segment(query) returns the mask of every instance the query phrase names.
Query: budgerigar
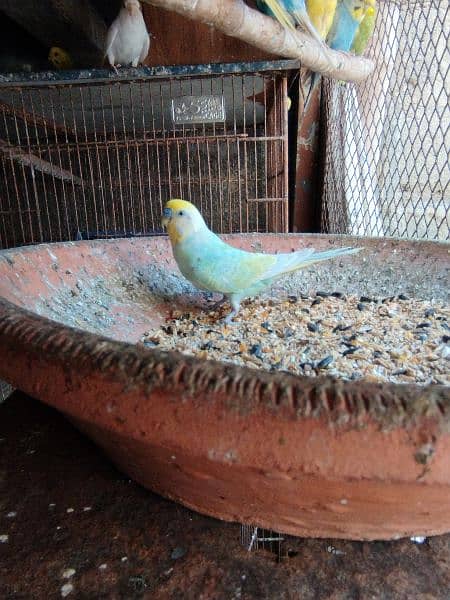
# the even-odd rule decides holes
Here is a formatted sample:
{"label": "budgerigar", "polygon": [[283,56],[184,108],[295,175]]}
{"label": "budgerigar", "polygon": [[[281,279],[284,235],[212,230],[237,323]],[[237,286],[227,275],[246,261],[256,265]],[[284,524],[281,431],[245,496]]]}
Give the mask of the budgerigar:
{"label": "budgerigar", "polygon": [[373,0],[373,4],[369,8],[358,29],[350,50],[357,55],[362,55],[364,52],[373,33],[375,26],[377,14],[377,8],[376,1]]}
{"label": "budgerigar", "polygon": [[63,49],[58,47],[52,47],[49,52],[48,59],[56,69],[61,70],[65,70],[73,68],[73,62],[69,53]]}
{"label": "budgerigar", "polygon": [[105,53],[111,66],[117,72],[116,66],[130,65],[136,67],[145,60],[148,54],[150,43],[150,37],[142,14],[140,2],[137,0],[125,0],[121,9],[118,15],[111,25],[107,33]]}
{"label": "budgerigar", "polygon": [[309,15],[310,19],[316,30],[322,39],[326,39],[332,25],[337,5],[337,0],[306,0],[306,8]]}
{"label": "budgerigar", "polygon": [[327,38],[327,42],[331,49],[345,51],[350,51],[352,45],[360,25],[367,14],[373,12],[375,0],[338,0],[338,2],[333,23]]}
{"label": "budgerigar", "polygon": [[305,0],[257,0],[257,6],[260,11],[275,18],[280,24],[289,29],[295,30],[296,25],[300,26],[310,34],[318,43],[323,44],[323,41],[312,23],[310,18],[306,9]]}
{"label": "budgerigar", "polygon": [[237,315],[242,299],[258,294],[282,276],[286,274],[322,261],[358,252],[359,248],[343,248],[317,252],[312,248],[305,249],[285,254],[268,254],[247,252],[228,245],[208,228],[201,214],[195,206],[189,202],[178,199],[172,199],[167,202],[163,212],[162,223],[167,229],[171,243],[174,257],[182,274],[199,289],[222,293],[230,302],[232,310],[225,320],[228,324]]}

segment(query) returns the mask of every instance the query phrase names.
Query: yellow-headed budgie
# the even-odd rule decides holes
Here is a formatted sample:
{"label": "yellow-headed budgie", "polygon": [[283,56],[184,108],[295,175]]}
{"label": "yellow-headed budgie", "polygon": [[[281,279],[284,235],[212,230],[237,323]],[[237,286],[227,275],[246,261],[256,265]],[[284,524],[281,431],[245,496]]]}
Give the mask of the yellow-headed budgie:
{"label": "yellow-headed budgie", "polygon": [[369,8],[358,29],[350,50],[357,55],[362,55],[364,52],[373,33],[375,26],[377,14],[377,8],[375,0]]}
{"label": "yellow-headed budgie", "polygon": [[150,46],[150,38],[142,13],[140,2],[137,0],[125,0],[121,9],[118,15],[111,25],[107,33],[105,53],[111,66],[115,71],[117,66],[121,66],[130,65],[136,67],[145,60],[148,54]]}
{"label": "yellow-headed budgie", "polygon": [[65,70],[73,68],[73,62],[68,52],[61,48],[57,47],[52,47],[49,52],[48,59],[56,69],[61,70]]}
{"label": "yellow-headed budgie", "polygon": [[241,301],[246,297],[256,295],[269,286],[283,275],[318,262],[357,252],[360,248],[342,248],[318,252],[310,248],[287,254],[274,254],[253,253],[241,250],[227,244],[208,228],[201,214],[195,206],[189,202],[178,199],[172,199],[167,202],[163,212],[162,223],[167,228],[175,260],[182,274],[198,288],[206,291],[222,293],[230,302],[233,311],[226,317],[225,322],[230,323],[239,310]]}

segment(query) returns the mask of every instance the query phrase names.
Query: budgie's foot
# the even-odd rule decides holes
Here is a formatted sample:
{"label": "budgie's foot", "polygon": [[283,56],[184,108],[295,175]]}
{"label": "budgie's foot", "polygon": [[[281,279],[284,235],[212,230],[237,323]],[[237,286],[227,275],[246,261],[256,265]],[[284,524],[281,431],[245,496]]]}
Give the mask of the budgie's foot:
{"label": "budgie's foot", "polygon": [[233,310],[225,317],[219,321],[225,325],[234,325],[235,323],[233,320],[236,315],[237,315],[237,311]]}
{"label": "budgie's foot", "polygon": [[120,65],[112,65],[112,68],[116,75],[119,75],[118,67],[122,66]]}
{"label": "budgie's foot", "polygon": [[238,314],[240,307],[240,299],[241,298],[237,299],[232,296],[229,298],[232,309],[232,310],[222,321],[224,324],[228,325],[233,324],[233,318]]}

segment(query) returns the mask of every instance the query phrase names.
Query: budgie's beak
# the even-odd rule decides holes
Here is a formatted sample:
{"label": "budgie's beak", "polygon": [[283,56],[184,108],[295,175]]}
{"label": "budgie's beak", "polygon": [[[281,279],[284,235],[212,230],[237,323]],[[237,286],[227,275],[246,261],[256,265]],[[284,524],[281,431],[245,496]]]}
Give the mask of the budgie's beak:
{"label": "budgie's beak", "polygon": [[170,221],[172,217],[172,209],[167,207],[163,209],[162,223],[163,227],[167,227],[167,226]]}

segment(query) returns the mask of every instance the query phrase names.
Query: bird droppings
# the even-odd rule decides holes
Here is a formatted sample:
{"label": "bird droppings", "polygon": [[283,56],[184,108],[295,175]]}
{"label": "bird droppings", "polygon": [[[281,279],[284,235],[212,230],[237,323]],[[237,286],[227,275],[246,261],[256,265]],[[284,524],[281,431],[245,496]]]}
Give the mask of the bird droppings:
{"label": "bird droppings", "polygon": [[11,511],[9,512],[8,512],[6,516],[8,517],[6,518],[13,518],[17,516],[17,512],[15,511]]}
{"label": "bird droppings", "polygon": [[74,586],[70,583],[65,583],[61,588],[61,595],[63,598],[68,596],[74,589]]}
{"label": "bird droppings", "polygon": [[66,568],[62,573],[62,578],[65,579],[69,579],[75,575],[76,571],[75,569],[71,568]]}
{"label": "bird droppings", "polygon": [[99,565],[98,569],[101,570],[106,570],[107,568],[107,564],[105,563],[101,563],[103,564]]}
{"label": "bird droppings", "polygon": [[91,506],[86,506],[84,507],[83,508],[83,512],[87,512],[93,509],[92,508]]}
{"label": "bird droppings", "polygon": [[332,554],[336,556],[340,556],[345,555],[345,552],[342,551],[338,549],[333,546],[329,545],[328,547],[327,545],[327,552]]}
{"label": "bird droppings", "polygon": [[[327,374],[347,380],[359,379],[398,383],[439,384],[448,385],[450,350],[447,337],[443,338],[443,325],[450,321],[450,310],[442,300],[427,301],[408,298],[404,295],[380,299],[349,295],[345,297],[324,293],[319,297],[297,297],[294,303],[291,296],[285,300],[261,299],[245,301],[236,320],[229,327],[220,321],[226,313],[226,307],[209,313],[173,311],[164,326],[146,332],[142,338],[143,343],[149,340],[161,350],[174,350],[203,359],[221,360],[243,366],[255,367],[269,371],[280,371],[312,377]],[[358,308],[362,300],[365,304],[364,312]]]}
{"label": "bird droppings", "polygon": [[129,559],[128,558],[127,556],[123,556],[121,559],[121,562],[125,562]]}
{"label": "bird droppings", "polygon": [[49,508],[53,508],[57,505],[54,503],[50,503],[49,506]]}
{"label": "bird droppings", "polygon": [[67,508],[66,511],[68,513],[73,513],[74,511],[74,509],[72,508]]}
{"label": "bird droppings", "polygon": [[5,534],[1,534],[0,537],[0,543],[7,543],[9,540],[9,535]]}

